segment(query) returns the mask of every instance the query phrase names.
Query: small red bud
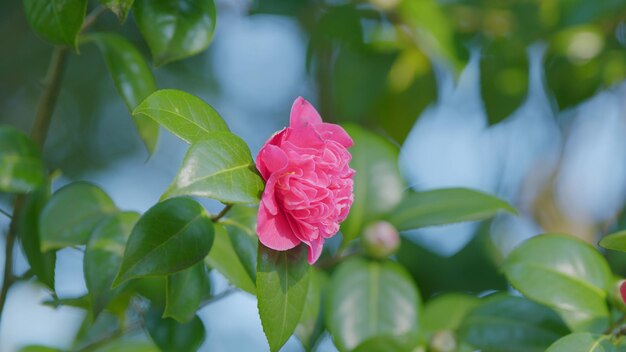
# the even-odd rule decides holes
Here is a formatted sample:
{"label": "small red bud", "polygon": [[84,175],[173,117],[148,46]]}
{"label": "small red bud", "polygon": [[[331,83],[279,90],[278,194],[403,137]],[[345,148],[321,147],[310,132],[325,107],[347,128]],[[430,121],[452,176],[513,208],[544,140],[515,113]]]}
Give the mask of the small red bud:
{"label": "small red bud", "polygon": [[397,231],[393,225],[385,221],[379,221],[370,225],[364,230],[362,240],[366,253],[375,258],[382,259],[394,254],[398,249],[400,245],[400,237]]}
{"label": "small red bud", "polygon": [[625,281],[621,281],[623,282],[620,284],[620,294],[623,302],[626,303],[626,280]]}

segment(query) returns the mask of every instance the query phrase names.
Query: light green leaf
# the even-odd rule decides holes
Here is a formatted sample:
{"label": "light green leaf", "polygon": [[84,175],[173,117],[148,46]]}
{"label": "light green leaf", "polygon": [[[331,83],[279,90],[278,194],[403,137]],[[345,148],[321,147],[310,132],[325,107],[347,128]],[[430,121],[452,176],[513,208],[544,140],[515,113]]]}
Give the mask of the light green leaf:
{"label": "light green leaf", "polygon": [[228,127],[219,114],[209,105],[199,98],[188,93],[182,91],[170,89],[155,91],[139,105],[135,109],[132,114],[137,118],[144,118],[148,117],[154,120],[171,132],[188,143],[206,140],[211,132],[224,131],[229,131]]}
{"label": "light green leaf", "polygon": [[423,326],[423,330],[428,337],[433,333],[443,330],[456,330],[459,326],[466,315],[470,311],[481,302],[477,297],[461,293],[447,293],[431,299],[426,303],[422,317]]}
{"label": "light green leaf", "polygon": [[139,220],[133,229],[126,246],[120,270],[113,284],[114,287],[131,278],[172,274],[188,268],[202,260],[208,253],[212,245],[214,237],[214,229],[213,224],[204,208],[195,201],[187,198],[173,198],[157,204],[148,210]]}
{"label": "light green leaf", "polygon": [[[141,55],[134,45],[118,34],[112,33],[96,33],[86,37],[86,39],[94,41],[102,53],[108,69],[113,79],[116,89],[123,99],[128,109],[132,113],[135,108],[156,89],[156,82],[150,69]],[[159,126],[157,122],[145,116],[133,116],[133,121],[149,153],[153,153],[159,136]]]}
{"label": "light green leaf", "polygon": [[[425,351],[425,349],[421,349],[416,346],[414,339],[400,338],[396,336],[386,335],[378,335],[366,340],[357,346],[352,352],[371,352],[373,351],[380,352],[421,351]],[[460,351],[455,351],[456,352],[462,352]]]}
{"label": "light green leaf", "polygon": [[584,329],[591,331],[606,329],[606,320],[609,314],[606,302],[607,292],[611,287],[613,281],[611,271],[606,261],[599,252],[589,245],[570,236],[558,235],[540,235],[525,242],[514,250],[508,257],[503,266],[503,270],[511,284],[523,294],[530,299],[548,306],[558,312],[572,330],[579,330]]}
{"label": "light green leaf", "polygon": [[163,318],[171,317],[181,323],[185,323],[189,322],[193,319],[203,300],[207,299],[211,294],[210,282],[206,266],[202,261],[193,266],[177,273],[168,276],[166,294],[166,306],[163,314]]}
{"label": "light green leaf", "polygon": [[216,12],[214,0],[163,0],[159,1],[147,0],[137,0],[134,7],[137,24],[150,48],[156,65],[161,65],[169,62],[179,60],[197,54],[206,49],[212,40],[216,24]]}
{"label": "light green leaf", "polygon": [[92,233],[86,247],[83,263],[83,269],[91,303],[92,312],[94,317],[97,317],[100,312],[106,308],[110,301],[119,294],[126,287],[124,285],[111,289],[112,284],[120,267],[126,242],[135,224],[139,218],[139,214],[134,212],[120,212],[101,221]]}
{"label": "light green leaf", "polygon": [[225,203],[257,203],[264,186],[263,180],[259,176],[249,150],[245,142],[235,135],[229,132],[213,132],[207,135],[207,139],[191,145],[185,157],[182,165],[175,179],[163,195],[164,198],[183,195],[206,197],[215,199]]}
{"label": "light green leaf", "polygon": [[128,13],[132,7],[134,0],[98,0],[101,4],[112,11],[118,18],[122,23],[126,20]]}
{"label": "light green leaf", "polygon": [[359,236],[364,225],[381,217],[396,206],[401,199],[405,186],[404,181],[399,172],[397,162],[399,149],[383,138],[356,125],[349,124],[344,126],[347,132],[354,139],[354,146],[348,150],[352,155],[351,167],[357,171],[354,177],[354,202],[347,218],[341,226],[341,231],[344,237],[344,244]]}
{"label": "light green leaf", "polygon": [[259,244],[256,283],[259,313],[265,334],[272,352],[279,350],[294,332],[302,314],[306,300],[309,280],[309,268],[306,248],[302,245],[287,251],[275,251]]}
{"label": "light green leaf", "polygon": [[189,323],[181,324],[170,318],[161,318],[162,314],[160,310],[154,308],[149,310],[145,317],[145,326],[150,336],[161,351],[190,352],[196,352],[201,345],[205,338],[205,329],[201,320],[196,315]]}
{"label": "light green leaf", "polygon": [[610,335],[598,335],[586,332],[581,332],[575,333],[563,337],[550,346],[545,352],[610,352],[617,351],[612,345],[610,341]]}
{"label": "light green leaf", "polygon": [[324,272],[313,269],[312,268],[304,307],[300,321],[296,327],[295,334],[301,342],[304,348],[308,351],[312,351],[315,343],[323,332],[321,314],[321,310],[323,291],[328,281],[328,277]]}
{"label": "light green leaf", "polygon": [[31,191],[43,184],[46,177],[44,165],[39,152],[35,145],[28,137],[18,130],[11,127],[1,126],[0,129],[0,192],[15,192],[22,193]]}
{"label": "light green leaf", "polygon": [[39,231],[41,235],[41,245],[43,251],[56,248],[86,244],[90,234],[99,222],[106,217],[118,211],[116,206],[106,193],[96,186],[86,182],[74,182],[56,191],[48,201],[42,211],[40,216]]}
{"label": "light green leaf", "polygon": [[20,214],[18,233],[21,245],[32,272],[40,281],[54,291],[56,256],[56,251],[42,252],[39,228],[40,214],[50,195],[49,185],[42,186],[27,196],[24,205]]}
{"label": "light green leaf", "polygon": [[417,343],[414,337],[418,330],[419,316],[421,297],[412,279],[402,266],[394,262],[388,261],[370,261],[360,258],[355,258],[342,263],[333,274],[329,288],[329,296],[324,308],[326,326],[333,337],[334,342],[341,351],[352,350],[369,339],[377,336],[384,335],[394,336],[399,341],[404,341],[408,338]]}
{"label": "light green leaf", "polygon": [[62,45],[66,45],[72,48],[76,48],[76,38],[82,26],[86,11],[87,4],[87,0],[50,0],[46,1],[36,0],[24,0],[24,5],[26,16],[31,26],[38,35],[44,39],[54,44]]}
{"label": "light green leaf", "polygon": [[390,214],[388,220],[400,231],[459,222],[481,220],[491,217],[502,211],[516,214],[516,210],[506,202],[496,197],[478,191],[462,188],[449,188],[418,192],[408,192],[401,202]]}
{"label": "light green leaf", "polygon": [[459,335],[463,341],[485,352],[541,352],[562,336],[568,334],[569,330],[561,319],[555,312],[544,306],[520,297],[515,297],[502,294],[497,294],[486,299],[466,316],[459,329]]}
{"label": "light green leaf", "polygon": [[613,233],[605,236],[599,243],[599,245],[607,249],[626,252],[626,231],[618,231],[620,232]]}

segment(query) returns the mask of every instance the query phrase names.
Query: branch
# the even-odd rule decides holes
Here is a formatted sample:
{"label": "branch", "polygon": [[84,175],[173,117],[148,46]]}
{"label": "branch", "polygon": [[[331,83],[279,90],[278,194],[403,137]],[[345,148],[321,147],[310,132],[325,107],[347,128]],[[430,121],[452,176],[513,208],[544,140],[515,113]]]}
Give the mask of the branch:
{"label": "branch", "polygon": [[224,216],[225,216],[227,212],[231,209],[233,205],[232,204],[228,204],[216,215],[211,218],[211,219],[213,222],[217,222],[219,220]]}
{"label": "branch", "polygon": [[0,209],[0,214],[2,214],[7,217],[7,218],[12,219],[12,215],[8,212],[2,209]]}

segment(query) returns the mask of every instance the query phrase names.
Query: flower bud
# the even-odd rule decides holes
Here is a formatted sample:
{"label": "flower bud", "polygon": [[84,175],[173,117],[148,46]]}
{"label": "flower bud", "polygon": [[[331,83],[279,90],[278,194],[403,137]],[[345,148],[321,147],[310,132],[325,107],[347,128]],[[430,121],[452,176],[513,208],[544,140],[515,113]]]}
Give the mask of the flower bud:
{"label": "flower bud", "polygon": [[396,252],[400,245],[400,238],[397,230],[389,222],[383,221],[378,221],[366,227],[364,231],[362,239],[365,252],[372,257],[380,259],[388,257]]}
{"label": "flower bud", "polygon": [[441,330],[433,334],[429,342],[429,351],[438,352],[451,352],[456,351],[457,347],[456,339],[453,332],[449,330]]}
{"label": "flower bud", "polygon": [[626,304],[626,281],[622,281],[619,288],[621,297],[623,302]]}

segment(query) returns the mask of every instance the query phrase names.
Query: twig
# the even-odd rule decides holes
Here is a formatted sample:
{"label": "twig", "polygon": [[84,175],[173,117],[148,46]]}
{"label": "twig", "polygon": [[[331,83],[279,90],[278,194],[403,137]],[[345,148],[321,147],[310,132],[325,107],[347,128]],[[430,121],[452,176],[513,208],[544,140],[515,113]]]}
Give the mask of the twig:
{"label": "twig", "polygon": [[212,222],[216,222],[224,216],[225,216],[227,212],[231,209],[233,205],[232,204],[228,204],[216,215],[211,218]]}
{"label": "twig", "polygon": [[129,333],[139,329],[143,326],[143,322],[139,321],[123,329],[118,329],[114,331],[110,334],[100,339],[86,345],[76,350],[76,352],[84,352],[93,351],[106,344],[111,341],[121,337]]}
{"label": "twig", "polygon": [[0,317],[2,316],[9,288],[13,284],[14,280],[12,272],[13,260],[13,252],[17,231],[19,214],[21,210],[24,199],[24,196],[19,196],[15,199],[14,206],[14,216],[10,224],[5,243],[5,262],[4,273],[2,283],[2,287],[0,290]]}
{"label": "twig", "polygon": [[7,218],[12,219],[12,215],[8,212],[0,208],[0,214],[2,214],[6,216]]}

